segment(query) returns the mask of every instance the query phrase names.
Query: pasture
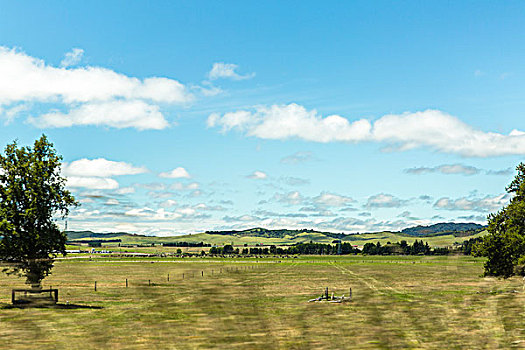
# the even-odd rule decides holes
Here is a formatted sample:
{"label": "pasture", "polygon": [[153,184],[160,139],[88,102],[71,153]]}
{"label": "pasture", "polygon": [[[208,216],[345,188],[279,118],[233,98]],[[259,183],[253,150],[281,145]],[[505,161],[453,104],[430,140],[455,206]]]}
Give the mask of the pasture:
{"label": "pasture", "polygon": [[[428,257],[349,256],[345,257],[303,257],[295,259],[70,259],[57,261],[52,275],[44,280],[44,287],[60,288],[60,308],[10,308],[10,289],[24,287],[24,279],[0,275],[0,349],[40,348],[45,349],[105,348],[120,349],[191,349],[195,348],[254,349],[470,349],[525,348],[525,293],[522,279],[516,277],[506,280],[482,277],[482,259],[461,256]],[[348,304],[308,303],[309,299],[320,295],[325,287],[339,295],[353,291],[353,301]]]}

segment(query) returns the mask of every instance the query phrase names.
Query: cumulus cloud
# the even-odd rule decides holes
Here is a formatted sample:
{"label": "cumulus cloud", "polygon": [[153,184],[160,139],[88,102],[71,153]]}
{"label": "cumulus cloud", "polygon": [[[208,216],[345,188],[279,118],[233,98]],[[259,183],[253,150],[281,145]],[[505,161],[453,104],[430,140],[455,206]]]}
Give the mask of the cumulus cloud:
{"label": "cumulus cloud", "polygon": [[71,51],[66,53],[63,60],[61,61],[60,66],[63,67],[67,67],[72,66],[78,64],[81,60],[83,56],[84,52],[84,50],[79,48],[73,48]]}
{"label": "cumulus cloud", "polygon": [[475,196],[461,197],[456,199],[452,199],[448,197],[443,197],[437,200],[434,204],[434,208],[448,210],[465,210],[481,212],[492,212],[500,209],[504,206],[507,205],[510,199],[510,195],[506,193],[501,195],[480,197]]}
{"label": "cumulus cloud", "polygon": [[245,111],[230,112],[223,115],[213,114],[208,118],[208,127],[221,127],[223,132],[235,129],[244,132],[249,136],[253,136],[265,139],[278,139],[299,138],[319,142],[342,141],[356,141],[366,139],[370,132],[370,122],[362,120],[351,123],[346,119],[336,115],[329,116],[325,118],[320,117],[315,110],[309,112],[302,106],[295,104],[277,105],[269,107],[257,107],[253,112]]}
{"label": "cumulus cloud", "polygon": [[169,211],[162,207],[158,209],[154,209],[149,207],[145,207],[141,208],[137,208],[131,209],[125,212],[125,216],[140,218],[141,220],[156,221],[184,220],[208,219],[210,215],[201,213],[194,208],[188,207],[184,207],[178,208],[172,211]]}
{"label": "cumulus cloud", "polygon": [[266,179],[268,177],[267,174],[261,171],[254,171],[252,174],[245,176],[250,179],[261,180]]}
{"label": "cumulus cloud", "polygon": [[80,187],[85,188],[99,190],[108,190],[117,189],[119,186],[118,182],[113,179],[109,178],[99,177],[88,177],[68,176],[67,179],[67,186],[72,188],[76,188]]}
{"label": "cumulus cloud", "polygon": [[293,192],[283,193],[277,193],[274,195],[272,199],[278,202],[284,203],[290,205],[297,205],[302,203],[303,202],[305,198],[302,196],[300,192],[296,191],[291,191]]}
{"label": "cumulus cloud", "polygon": [[125,187],[118,189],[116,192],[117,194],[122,195],[131,194],[135,193],[135,188],[133,187]]}
{"label": "cumulus cloud", "polygon": [[236,72],[238,65],[235,64],[218,62],[213,64],[212,68],[208,74],[208,78],[211,80],[223,79],[242,80],[253,78],[256,75],[253,73],[242,75]]}
{"label": "cumulus cloud", "polygon": [[200,183],[194,182],[188,184],[184,184],[179,182],[177,182],[172,184],[168,187],[171,189],[180,191],[187,190],[195,190],[199,189],[200,185],[198,184]]}
{"label": "cumulus cloud", "polygon": [[333,193],[326,192],[322,192],[321,194],[313,198],[313,202],[318,205],[332,207],[342,207],[347,205],[355,201],[351,198]]}
{"label": "cumulus cloud", "polygon": [[178,204],[177,203],[175,200],[169,199],[160,203],[159,206],[164,208],[168,207],[172,207]]}
{"label": "cumulus cloud", "polygon": [[469,176],[470,175],[474,175],[484,173],[487,175],[495,175],[499,176],[501,175],[506,176],[512,174],[512,168],[510,168],[499,170],[485,170],[472,166],[465,165],[461,164],[444,164],[439,166],[431,167],[416,167],[403,170],[407,173],[415,175],[419,175],[431,173],[439,173],[443,174],[448,175],[460,174]]}
{"label": "cumulus cloud", "polygon": [[285,184],[291,186],[299,186],[306,185],[310,183],[310,180],[296,177],[282,177],[278,179]]}
{"label": "cumulus cloud", "polygon": [[107,200],[104,204],[110,206],[119,205],[120,203],[117,199],[113,198],[111,198]]}
{"label": "cumulus cloud", "polygon": [[65,176],[90,177],[108,177],[124,175],[132,175],[144,173],[148,171],[145,167],[137,167],[125,162],[112,161],[103,158],[91,159],[82,158],[84,159],[77,160],[70,163],[63,163],[62,168],[62,172]]}
{"label": "cumulus cloud", "polygon": [[[132,77],[101,67],[83,67],[67,68],[79,61],[82,52],[77,49],[67,54],[61,67],[54,67],[41,60],[14,49],[0,47],[0,106],[8,106],[13,104],[26,103],[54,104],[70,111],[65,112],[51,111],[32,118],[28,121],[40,127],[64,127],[76,125],[102,125],[112,127],[133,127],[141,130],[165,128],[169,125],[160,111],[160,104],[187,104],[193,100],[193,96],[183,84],[175,80],[162,77],[153,77],[142,79]],[[46,106],[40,105],[38,113]]]}
{"label": "cumulus cloud", "polygon": [[444,112],[437,110],[427,110],[413,113],[393,114],[383,116],[374,122],[364,119],[351,121],[338,115],[322,116],[315,110],[308,110],[302,106],[293,103],[286,105],[260,106],[250,110],[243,110],[221,114],[211,114],[207,122],[208,126],[220,128],[222,132],[237,130],[247,135],[264,139],[285,139],[296,138],[316,142],[351,142],[372,141],[387,144],[389,149],[402,151],[421,147],[425,147],[442,152],[457,154],[468,157],[482,157],[525,154],[525,133],[515,129],[507,135],[498,133],[481,131]]}
{"label": "cumulus cloud", "polygon": [[189,178],[191,177],[189,173],[187,172],[185,168],[181,167],[179,167],[167,172],[160,172],[158,176],[162,178]]}
{"label": "cumulus cloud", "polygon": [[86,103],[81,105],[77,108],[73,108],[64,113],[56,110],[41,115],[37,117],[32,117],[28,118],[29,123],[41,128],[60,128],[76,126],[107,126],[120,129],[125,128],[135,128],[139,130],[160,130],[170,126],[161,111],[159,106],[150,104],[140,100],[116,100],[106,102]]}
{"label": "cumulus cloud", "polygon": [[390,194],[379,193],[381,194],[374,195],[368,198],[366,205],[367,208],[396,208],[405,205],[408,201],[400,199]]}
{"label": "cumulus cloud", "polygon": [[418,175],[422,174],[431,173],[452,174],[473,175],[481,173],[481,169],[471,166],[460,164],[445,164],[440,166],[432,167],[417,167],[408,169],[404,169],[406,173]]}

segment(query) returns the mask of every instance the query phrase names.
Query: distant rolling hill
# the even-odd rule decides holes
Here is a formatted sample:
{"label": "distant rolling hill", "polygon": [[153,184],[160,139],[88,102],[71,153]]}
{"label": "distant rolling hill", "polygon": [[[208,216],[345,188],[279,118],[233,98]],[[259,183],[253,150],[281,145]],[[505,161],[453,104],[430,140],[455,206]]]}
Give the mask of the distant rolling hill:
{"label": "distant rolling hill", "polygon": [[403,229],[401,232],[409,235],[421,237],[427,236],[438,235],[443,235],[449,233],[464,236],[469,235],[469,233],[473,234],[481,231],[485,229],[485,226],[479,224],[471,223],[439,223],[434,225],[424,226],[419,226]]}
{"label": "distant rolling hill", "polygon": [[311,241],[319,243],[332,243],[335,239],[361,246],[368,242],[377,243],[397,242],[404,240],[411,243],[417,239],[422,239],[432,246],[449,246],[456,242],[460,242],[470,238],[482,236],[486,233],[483,226],[476,224],[468,224],[442,223],[428,226],[419,226],[405,229],[400,232],[385,232],[354,234],[323,232],[307,229],[298,230],[254,228],[246,230],[234,231],[207,231],[202,233],[163,237],[139,235],[121,232],[111,233],[96,233],[89,231],[66,231],[70,242],[96,240],[121,240],[121,244],[156,244],[180,242],[198,243],[202,242],[217,245],[231,244],[238,245],[249,245],[264,244],[287,245]]}

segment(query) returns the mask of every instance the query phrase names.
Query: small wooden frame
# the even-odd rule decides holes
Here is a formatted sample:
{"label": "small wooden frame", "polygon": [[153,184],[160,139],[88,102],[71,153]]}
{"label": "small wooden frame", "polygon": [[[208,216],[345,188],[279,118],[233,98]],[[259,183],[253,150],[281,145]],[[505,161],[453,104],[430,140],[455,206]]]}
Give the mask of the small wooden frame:
{"label": "small wooden frame", "polygon": [[[35,303],[33,302],[58,303],[58,289],[53,289],[12,289],[12,304],[18,304]],[[22,294],[23,292],[23,297],[16,298],[17,293]],[[48,293],[48,297],[44,294]],[[43,295],[45,296],[39,296]]]}
{"label": "small wooden frame", "polygon": [[320,297],[308,300],[310,301],[308,302],[322,302],[337,303],[348,302],[352,301],[352,290],[350,287],[349,291],[349,295],[347,298],[345,295],[339,296],[335,296],[335,294],[333,291],[331,297],[330,297],[328,292],[328,288],[327,286],[324,292]]}

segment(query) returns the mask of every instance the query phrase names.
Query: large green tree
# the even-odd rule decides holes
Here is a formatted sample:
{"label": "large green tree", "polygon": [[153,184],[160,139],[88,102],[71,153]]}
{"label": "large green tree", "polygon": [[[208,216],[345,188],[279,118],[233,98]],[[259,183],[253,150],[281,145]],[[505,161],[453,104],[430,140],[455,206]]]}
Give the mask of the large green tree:
{"label": "large green tree", "polygon": [[509,204],[498,212],[488,216],[488,229],[489,234],[484,237],[483,240],[474,247],[474,254],[478,256],[485,256],[487,259],[484,265],[485,271],[485,275],[499,276],[507,278],[514,274],[519,261],[525,256],[525,163],[520,163],[517,167],[517,174],[514,179],[506,189],[512,196]]}
{"label": "large green tree", "polygon": [[65,255],[66,234],[59,229],[56,222],[60,218],[64,219],[69,213],[68,207],[77,204],[73,196],[65,187],[65,180],[61,175],[61,157],[43,134],[40,139],[36,140],[33,147],[18,147],[16,140],[5,148],[5,154],[0,154],[0,258],[5,273],[26,276],[26,283],[30,284],[35,288],[39,288],[41,281],[50,273],[55,257],[60,253]]}

